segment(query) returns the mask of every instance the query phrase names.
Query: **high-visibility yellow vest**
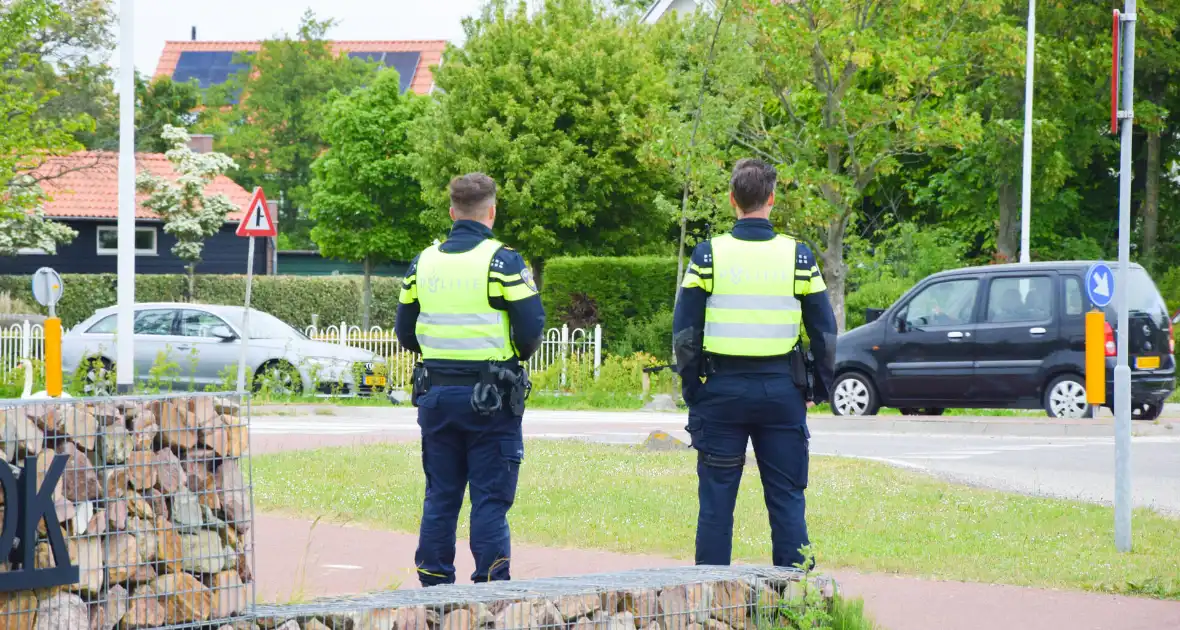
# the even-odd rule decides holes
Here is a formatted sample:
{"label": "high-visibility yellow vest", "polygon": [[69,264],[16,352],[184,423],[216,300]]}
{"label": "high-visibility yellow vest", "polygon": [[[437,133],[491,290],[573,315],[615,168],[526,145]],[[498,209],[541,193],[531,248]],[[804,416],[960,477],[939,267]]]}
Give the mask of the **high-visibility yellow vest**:
{"label": "high-visibility yellow vest", "polygon": [[785,355],[794,348],[798,340],[802,314],[800,304],[794,293],[796,241],[781,235],[767,241],[741,241],[727,234],[712,239],[712,292],[707,301],[703,343],[704,352],[722,355],[758,357]]}
{"label": "high-visibility yellow vest", "polygon": [[507,313],[492,308],[488,301],[489,270],[492,259],[503,243],[488,238],[470,251],[459,253],[443,253],[437,244],[423,251],[417,263],[417,295],[421,310],[416,325],[416,335],[424,359],[441,359],[483,361],[505,361],[514,356]]}

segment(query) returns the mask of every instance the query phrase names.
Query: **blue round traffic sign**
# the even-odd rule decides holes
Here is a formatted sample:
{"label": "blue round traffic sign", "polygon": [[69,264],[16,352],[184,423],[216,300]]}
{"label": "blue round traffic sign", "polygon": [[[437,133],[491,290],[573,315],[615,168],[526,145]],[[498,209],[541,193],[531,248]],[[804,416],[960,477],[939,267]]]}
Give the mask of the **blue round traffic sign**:
{"label": "blue round traffic sign", "polygon": [[1087,270],[1085,278],[1086,292],[1091,302],[1100,309],[1110,305],[1114,295],[1114,275],[1110,267],[1103,263],[1096,263]]}

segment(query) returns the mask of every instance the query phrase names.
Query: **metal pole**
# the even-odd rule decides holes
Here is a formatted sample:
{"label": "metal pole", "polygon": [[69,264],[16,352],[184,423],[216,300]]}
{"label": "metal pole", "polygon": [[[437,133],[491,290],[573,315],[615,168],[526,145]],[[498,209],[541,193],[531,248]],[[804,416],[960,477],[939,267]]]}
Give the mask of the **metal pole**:
{"label": "metal pole", "polygon": [[1020,261],[1027,264],[1030,260],[1029,253],[1029,238],[1031,218],[1031,179],[1032,161],[1033,87],[1035,47],[1035,0],[1029,0],[1029,13],[1027,33],[1024,139],[1023,153],[1021,239]]}
{"label": "metal pole", "polygon": [[117,263],[117,324],[116,381],[118,391],[126,393],[134,387],[134,336],[135,270],[135,116],[134,0],[122,0],[120,6],[120,42],[121,54],[119,83],[120,99],[120,140],[118,166]]}
{"label": "metal pole", "polygon": [[252,283],[253,267],[255,252],[255,237],[248,237],[248,254],[246,284],[243,316],[242,321],[242,332],[237,381],[237,392],[244,396],[246,392],[246,363],[248,348],[248,343],[250,336],[249,317]]}
{"label": "metal pole", "polygon": [[1115,540],[1118,551],[1129,552],[1132,546],[1131,527],[1131,426],[1130,371],[1128,363],[1128,340],[1130,335],[1128,309],[1130,217],[1132,164],[1133,96],[1136,0],[1126,0],[1125,7],[1122,56],[1123,66],[1123,104],[1121,136],[1119,220],[1119,263],[1115,297],[1117,312],[1117,363],[1114,382],[1116,468],[1115,507]]}

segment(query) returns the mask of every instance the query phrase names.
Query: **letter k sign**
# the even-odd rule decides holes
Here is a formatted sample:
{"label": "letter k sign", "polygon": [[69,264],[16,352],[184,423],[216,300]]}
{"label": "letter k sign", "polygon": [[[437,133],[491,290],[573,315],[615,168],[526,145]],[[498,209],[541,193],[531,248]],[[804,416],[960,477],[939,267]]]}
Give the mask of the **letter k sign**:
{"label": "letter k sign", "polygon": [[[0,462],[0,486],[3,490],[4,500],[3,524],[0,530],[0,549],[5,557],[13,557],[13,571],[0,572],[0,592],[39,589],[76,584],[79,580],[79,567],[70,564],[68,548],[56,514],[53,493],[69,459],[68,455],[55,455],[40,488],[37,483],[37,458],[26,457],[23,469],[18,479],[6,463]],[[35,558],[37,535],[37,524],[44,520],[49,544],[52,551],[53,567],[37,568]],[[9,553],[19,531],[19,542],[16,555]]]}

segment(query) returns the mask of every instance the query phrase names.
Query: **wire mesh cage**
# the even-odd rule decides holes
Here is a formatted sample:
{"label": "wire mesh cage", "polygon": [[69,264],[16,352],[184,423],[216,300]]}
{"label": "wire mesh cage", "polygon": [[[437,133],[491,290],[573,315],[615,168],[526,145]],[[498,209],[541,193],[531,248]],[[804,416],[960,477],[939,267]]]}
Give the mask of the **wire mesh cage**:
{"label": "wire mesh cage", "polygon": [[3,533],[0,538],[6,555],[0,559],[0,629],[99,630],[151,628],[219,627],[248,619],[254,603],[252,486],[249,459],[249,410],[237,394],[218,393],[90,399],[4,401],[0,405],[0,433],[4,456]]}
{"label": "wire mesh cage", "polygon": [[740,630],[791,628],[809,592],[816,601],[829,601],[836,585],[826,578],[806,577],[800,570],[772,567],[736,566],[667,568],[594,575],[472,585],[453,585],[324,599],[297,605],[260,606],[257,610],[257,624],[262,629],[299,630]]}

